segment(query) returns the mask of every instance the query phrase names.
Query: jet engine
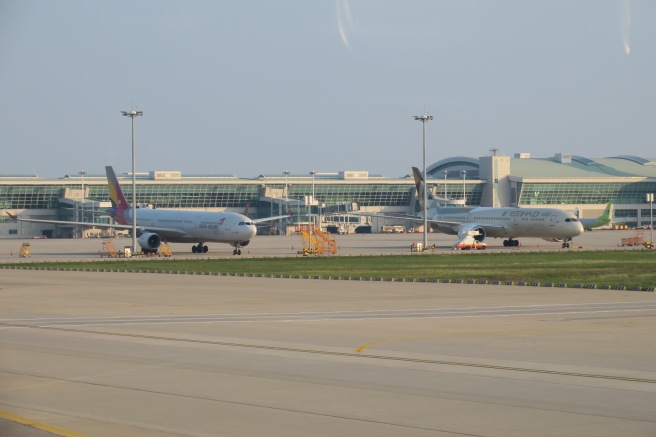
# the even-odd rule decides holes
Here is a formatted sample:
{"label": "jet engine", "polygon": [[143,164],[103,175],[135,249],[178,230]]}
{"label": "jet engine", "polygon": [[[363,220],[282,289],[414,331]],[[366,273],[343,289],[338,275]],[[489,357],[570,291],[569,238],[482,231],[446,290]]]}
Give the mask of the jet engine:
{"label": "jet engine", "polygon": [[484,241],[486,236],[485,228],[480,227],[463,227],[459,230],[458,235],[459,239],[461,240],[467,236],[472,236],[476,242],[480,243]]}
{"label": "jet engine", "polygon": [[156,252],[159,247],[161,243],[161,239],[159,235],[154,233],[148,232],[144,232],[138,237],[137,241],[144,251],[149,252]]}

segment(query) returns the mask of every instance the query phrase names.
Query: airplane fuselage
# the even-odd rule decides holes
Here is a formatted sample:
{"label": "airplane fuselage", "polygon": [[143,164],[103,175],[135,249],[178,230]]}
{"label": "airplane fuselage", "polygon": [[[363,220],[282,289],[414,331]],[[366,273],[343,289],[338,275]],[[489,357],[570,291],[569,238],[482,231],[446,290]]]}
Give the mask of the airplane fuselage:
{"label": "airplane fuselage", "polygon": [[461,225],[477,225],[485,228],[486,236],[491,237],[513,238],[520,237],[559,238],[571,238],[583,234],[583,227],[573,214],[562,210],[551,208],[491,208],[479,207],[466,212],[456,212],[450,213],[446,207],[438,210],[428,210],[428,219],[449,223],[435,223],[431,225],[435,230],[449,234],[458,234]]}
{"label": "airplane fuselage", "polygon": [[[238,243],[246,242],[256,235],[256,226],[249,218],[241,214],[230,212],[183,211],[138,208],[136,214],[137,228],[154,229],[165,240],[171,242],[188,242],[192,243],[205,242]],[[124,224],[129,225],[132,219],[132,208],[124,213]]]}

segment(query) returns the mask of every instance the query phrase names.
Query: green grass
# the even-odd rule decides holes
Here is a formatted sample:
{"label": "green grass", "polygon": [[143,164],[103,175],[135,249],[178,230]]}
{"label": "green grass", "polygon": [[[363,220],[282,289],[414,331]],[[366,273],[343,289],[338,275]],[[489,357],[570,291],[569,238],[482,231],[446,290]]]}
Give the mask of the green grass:
{"label": "green grass", "polygon": [[[355,277],[421,279],[460,279],[538,282],[542,283],[594,285],[622,286],[648,288],[656,286],[656,252],[644,250],[630,251],[544,253],[476,253],[445,255],[330,257],[284,258],[248,258],[177,260],[173,259],[121,260],[85,262],[67,262],[29,263],[38,268],[121,269],[152,271],[181,271],[194,272],[306,276]],[[25,262],[4,265],[25,266]]]}

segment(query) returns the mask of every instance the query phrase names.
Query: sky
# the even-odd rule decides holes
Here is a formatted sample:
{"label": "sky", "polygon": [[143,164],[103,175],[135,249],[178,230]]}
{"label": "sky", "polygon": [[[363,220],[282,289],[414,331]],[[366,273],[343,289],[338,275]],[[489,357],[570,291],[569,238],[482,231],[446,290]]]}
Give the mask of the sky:
{"label": "sky", "polygon": [[595,158],[630,154],[656,159],[656,3],[652,0],[557,0],[533,2],[522,0],[405,0],[172,1],[0,0],[0,175],[33,174],[49,178],[84,172],[101,175],[109,164],[119,173],[131,171],[131,122],[119,111],[138,109],[145,114],[135,119],[136,171],[178,170],[185,174],[229,174],[245,178],[276,174],[364,170],[389,177],[410,175],[412,166],[423,166],[423,125],[412,116],[426,114],[435,117],[426,124],[427,165],[453,156],[482,157],[495,147],[500,156],[523,152],[542,158],[565,152]]}

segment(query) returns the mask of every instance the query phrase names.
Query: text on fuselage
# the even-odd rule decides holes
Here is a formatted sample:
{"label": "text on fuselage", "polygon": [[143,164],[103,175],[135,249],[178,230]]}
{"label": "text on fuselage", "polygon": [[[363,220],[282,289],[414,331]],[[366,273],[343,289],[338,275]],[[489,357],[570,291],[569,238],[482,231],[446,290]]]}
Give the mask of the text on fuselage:
{"label": "text on fuselage", "polygon": [[549,212],[543,213],[545,212],[535,211],[507,211],[503,213],[503,216],[523,218],[533,218],[541,216],[539,215],[545,216],[549,216],[550,214]]}

